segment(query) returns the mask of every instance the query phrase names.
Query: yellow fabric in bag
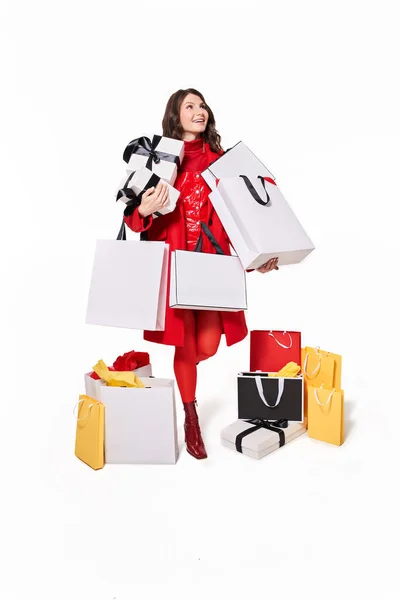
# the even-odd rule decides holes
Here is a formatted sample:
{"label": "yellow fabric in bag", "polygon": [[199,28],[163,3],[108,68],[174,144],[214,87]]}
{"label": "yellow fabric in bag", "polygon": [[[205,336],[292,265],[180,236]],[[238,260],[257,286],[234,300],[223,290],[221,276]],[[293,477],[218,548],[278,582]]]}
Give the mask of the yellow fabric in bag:
{"label": "yellow fabric in bag", "polygon": [[93,367],[93,371],[103,380],[110,386],[119,387],[132,387],[143,388],[145,387],[143,383],[137,375],[131,371],[110,371],[106,365],[103,360],[99,360],[95,366]]}
{"label": "yellow fabric in bag", "polygon": [[104,405],[100,402],[86,395],[79,395],[78,412],[76,432],[75,455],[81,460],[96,470],[104,467]]}
{"label": "yellow fabric in bag", "polygon": [[339,445],[343,444],[344,440],[344,391],[327,388],[319,388],[309,385],[308,390],[308,433],[309,437],[332,444]]}
{"label": "yellow fabric in bag", "polygon": [[292,378],[296,377],[301,370],[301,367],[294,362],[289,362],[278,372],[269,372],[268,375],[270,377],[283,377]]}

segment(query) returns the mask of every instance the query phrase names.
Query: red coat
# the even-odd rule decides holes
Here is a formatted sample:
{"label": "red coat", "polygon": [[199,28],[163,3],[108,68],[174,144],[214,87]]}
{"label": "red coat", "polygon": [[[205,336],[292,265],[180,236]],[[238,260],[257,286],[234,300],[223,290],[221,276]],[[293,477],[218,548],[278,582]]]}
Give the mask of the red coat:
{"label": "red coat", "polygon": [[[169,244],[170,252],[177,249],[186,250],[193,250],[194,243],[200,233],[199,225],[200,220],[206,222],[224,253],[230,254],[229,239],[215,210],[208,196],[211,190],[202,178],[201,173],[218,155],[212,152],[207,144],[203,144],[203,140],[199,139],[191,142],[185,142],[185,155],[174,186],[181,192],[175,210],[167,215],[155,219],[151,216],[142,219],[136,209],[130,217],[125,217],[125,221],[129,228],[136,232],[147,231],[148,239],[152,241],[164,241]],[[176,346],[184,346],[184,336],[183,309],[173,309],[169,307],[169,271],[168,273],[168,283],[165,327],[164,331],[144,331],[144,337],[147,341]],[[227,345],[229,346],[244,339],[248,332],[243,311],[233,312],[220,311],[220,314]],[[215,249],[203,233],[203,241],[202,252],[215,253]],[[193,217],[199,209],[200,215],[199,222],[194,221]]]}

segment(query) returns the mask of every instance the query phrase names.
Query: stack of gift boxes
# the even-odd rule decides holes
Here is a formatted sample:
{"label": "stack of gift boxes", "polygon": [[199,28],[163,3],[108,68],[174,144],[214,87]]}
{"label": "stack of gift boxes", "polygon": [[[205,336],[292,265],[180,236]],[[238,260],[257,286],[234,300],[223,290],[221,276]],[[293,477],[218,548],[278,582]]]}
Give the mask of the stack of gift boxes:
{"label": "stack of gift boxes", "polygon": [[308,430],[308,437],[341,446],[344,440],[344,395],[341,386],[341,356],[315,348],[307,347],[301,348],[301,332],[277,331],[250,331],[250,371],[238,373],[238,420],[222,430],[221,435],[222,444],[239,452],[257,459],[261,458],[296,438]]}
{"label": "stack of gift boxes", "polygon": [[[236,311],[247,309],[246,273],[266,263],[270,258],[278,257],[280,266],[299,263],[313,251],[314,246],[276,184],[274,176],[243,142],[239,142],[208,167],[201,175],[211,189],[210,198],[237,255],[223,255],[207,223],[201,223],[202,229],[214,247],[215,253],[203,253],[199,244],[194,252],[180,250],[170,252],[167,244],[161,241],[127,241],[124,222],[116,240],[99,240],[97,244],[87,306],[86,323],[98,325],[155,331],[164,330],[166,304],[175,309]],[[343,418],[343,396],[340,385],[341,357],[317,349],[301,348],[300,334],[290,333],[291,345],[286,344],[277,331],[251,332],[251,350],[250,371],[241,373],[238,378],[238,421],[225,429],[222,438],[224,443],[253,456],[265,455],[265,450],[251,450],[251,444],[266,436],[278,447],[308,429],[309,436],[340,444],[343,440],[343,421],[339,430],[331,424]],[[138,462],[175,463],[177,456],[174,380],[153,378],[150,371],[139,372],[131,366],[118,372],[100,367],[102,375],[97,381],[86,374],[86,395],[80,398],[77,427],[77,456],[88,450],[92,464],[97,464],[103,448],[103,462]],[[140,203],[144,192],[162,179],[169,187],[169,204],[153,217],[159,219],[175,209],[180,192],[173,187],[184,152],[184,142],[159,136],[143,137],[130,141],[124,152],[126,174],[116,193],[116,199],[124,204],[124,215],[129,216]],[[125,373],[132,372],[140,377],[123,386]],[[296,374],[290,372],[290,363],[298,366]],[[266,341],[276,344],[271,349]]]}

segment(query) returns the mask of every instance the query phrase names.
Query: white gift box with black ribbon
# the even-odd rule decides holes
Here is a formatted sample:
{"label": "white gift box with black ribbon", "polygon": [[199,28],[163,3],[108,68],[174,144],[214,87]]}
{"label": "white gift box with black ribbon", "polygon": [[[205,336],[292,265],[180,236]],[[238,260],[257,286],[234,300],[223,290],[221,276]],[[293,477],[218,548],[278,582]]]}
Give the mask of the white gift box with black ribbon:
{"label": "white gift box with black ribbon", "polygon": [[258,419],[252,420],[238,420],[226,427],[221,432],[221,441],[223,445],[255,459],[260,459],[290,442],[306,432],[305,427],[300,423],[288,422],[284,420],[273,422],[269,422]]}
{"label": "white gift box with black ribbon", "polygon": [[156,135],[151,136],[142,136],[131,141],[124,150],[123,158],[127,165],[127,174],[131,173],[145,166],[168,183],[174,185],[177,176],[178,170],[184,156],[184,143],[183,141]]}
{"label": "white gift box with black ribbon", "polygon": [[[139,206],[144,192],[160,183],[161,178],[146,167],[143,167],[134,172],[130,173],[121,183],[116,195],[116,200],[120,200],[126,204],[127,208],[125,211],[125,215],[131,214],[135,207]],[[153,218],[165,215],[172,212],[175,208],[180,192],[167,182],[163,181],[168,187],[168,204],[159,211],[153,213]]]}
{"label": "white gift box with black ribbon", "polygon": [[[97,389],[102,383],[101,379],[95,379],[91,376],[92,372],[84,374],[85,391],[86,395],[93,398],[96,398],[98,393]],[[150,363],[147,365],[145,365],[134,370],[132,372],[141,378],[144,377],[152,377],[152,366]]]}
{"label": "white gift box with black ribbon", "polygon": [[171,254],[170,289],[169,307],[180,309],[213,310],[234,312],[247,309],[246,275],[238,257],[224,254],[207,225],[203,222],[201,227],[217,250],[217,254],[205,253],[201,252],[201,235],[194,251],[175,250]]}
{"label": "white gift box with black ribbon", "polygon": [[214,191],[210,195],[211,201],[245,269],[255,269],[266,263],[270,258],[279,257],[279,265],[294,264],[300,262],[314,249],[314,245],[276,184],[270,172],[244,144],[240,142],[214,162],[201,174]]}
{"label": "white gift box with black ribbon", "polygon": [[99,380],[99,384],[94,387],[95,399],[100,401],[104,404],[105,416],[105,462],[117,464],[175,464],[178,457],[177,431],[174,380],[149,377],[140,378],[146,388],[135,388],[107,386],[104,381]]}
{"label": "white gift box with black ribbon", "polygon": [[254,419],[275,420],[283,419],[296,422],[303,422],[304,402],[304,382],[302,376],[290,377],[269,377],[267,373],[257,371],[253,372],[243,372],[238,374],[237,382],[238,388],[238,419]]}
{"label": "white gift box with black ribbon", "polygon": [[92,324],[143,330],[164,330],[168,276],[169,246],[163,242],[149,241],[126,241],[125,227],[123,223],[117,240],[97,240],[86,314],[86,323]]}

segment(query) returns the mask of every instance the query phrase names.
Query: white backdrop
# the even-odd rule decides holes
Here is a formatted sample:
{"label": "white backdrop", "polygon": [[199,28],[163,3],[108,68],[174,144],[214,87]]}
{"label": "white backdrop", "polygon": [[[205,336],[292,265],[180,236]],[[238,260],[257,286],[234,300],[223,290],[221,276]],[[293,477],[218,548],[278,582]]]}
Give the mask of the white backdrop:
{"label": "white backdrop", "polygon": [[[395,552],[390,549],[399,532],[395,423],[399,416],[397,386],[399,323],[398,261],[399,145],[400,140],[398,67],[399,43],[394,2],[289,2],[165,2],[17,0],[0,4],[1,97],[0,182],[2,424],[0,437],[2,493],[1,497],[2,597],[9,599],[42,598],[101,600],[170,597],[181,599],[276,596],[332,599],[341,596],[396,598]],[[173,349],[143,342],[141,332],[84,325],[86,301],[96,238],[114,238],[120,223],[122,209],[113,202],[113,192],[125,169],[121,154],[127,142],[147,131],[160,132],[164,107],[171,92],[190,86],[199,88],[214,111],[225,149],[241,139],[266,163],[317,247],[304,263],[265,275],[249,275],[248,328],[300,329],[305,343],[343,354],[347,440],[340,449],[303,437],[260,462],[238,455],[219,445],[219,430],[235,418],[237,371],[248,368],[249,339],[228,349],[223,341],[218,356],[199,366],[199,410],[209,459],[198,463],[183,450],[181,407],[177,398],[182,453],[176,467],[110,465],[95,473],[74,457],[74,405],[83,389],[83,374],[101,357],[108,363],[130,348],[150,352],[155,375],[172,378]]]}

